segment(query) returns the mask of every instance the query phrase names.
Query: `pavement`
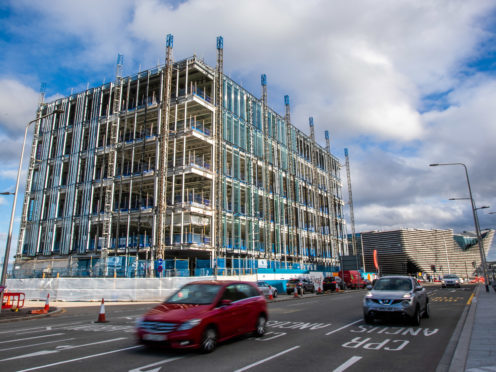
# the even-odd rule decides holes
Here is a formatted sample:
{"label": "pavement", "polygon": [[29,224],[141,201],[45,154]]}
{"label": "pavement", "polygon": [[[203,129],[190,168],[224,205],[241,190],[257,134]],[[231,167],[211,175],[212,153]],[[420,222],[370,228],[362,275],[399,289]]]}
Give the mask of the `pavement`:
{"label": "pavement", "polygon": [[[490,286],[487,293],[484,285],[479,284],[467,304],[444,354],[435,372],[496,372],[496,289]],[[45,301],[25,301],[25,306],[17,311],[3,310],[0,314],[0,323],[32,319],[54,315],[64,312],[67,307],[101,306],[101,302],[64,302],[58,301],[50,306],[48,313],[36,315],[30,314],[31,310],[44,309]],[[105,306],[137,304],[145,304],[145,302],[106,302]],[[271,301],[282,301],[296,299],[292,296],[286,295],[280,295]],[[307,294],[303,297],[311,297],[319,294]],[[339,295],[339,293],[333,293],[330,295]],[[347,291],[339,291],[342,293]],[[149,302],[153,304],[157,302]]]}
{"label": "pavement", "polygon": [[[463,314],[459,322],[462,326],[459,334],[459,338],[448,371],[453,372],[463,371],[470,372],[481,372],[496,371],[496,290],[491,285],[488,293],[484,285],[479,284],[476,289],[470,305],[466,307],[466,314]],[[458,331],[455,329],[454,337]]]}

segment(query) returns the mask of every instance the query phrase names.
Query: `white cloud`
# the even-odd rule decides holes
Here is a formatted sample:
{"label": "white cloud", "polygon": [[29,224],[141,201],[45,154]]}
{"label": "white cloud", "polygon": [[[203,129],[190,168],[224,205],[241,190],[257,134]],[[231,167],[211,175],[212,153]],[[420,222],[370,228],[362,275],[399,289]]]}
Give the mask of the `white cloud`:
{"label": "white cloud", "polygon": [[0,128],[9,133],[16,134],[22,134],[26,125],[34,116],[36,111],[39,98],[39,93],[36,92],[31,88],[12,78],[0,78]]}
{"label": "white cloud", "polygon": [[[490,0],[470,1],[366,0],[350,2],[267,0],[226,1],[222,0],[192,0],[171,6],[168,2],[156,0],[134,1],[73,1],[53,0],[41,3],[20,0],[15,3],[18,10],[28,7],[42,15],[33,23],[41,27],[44,37],[39,48],[54,54],[60,53],[54,45],[75,43],[70,53],[60,55],[59,63],[76,71],[83,69],[99,76],[112,76],[108,66],[114,65],[117,52],[125,53],[125,74],[137,72],[139,63],[144,70],[164,60],[165,34],[174,33],[174,59],[182,59],[195,53],[215,66],[215,36],[224,35],[224,71],[256,95],[260,95],[260,73],[268,74],[269,105],[282,108],[283,94],[290,94],[293,123],[308,133],[308,115],[315,118],[317,140],[322,144],[323,132],[328,128],[332,137],[331,146],[339,156],[344,146],[351,149],[352,176],[356,218],[362,227],[385,226],[431,227],[470,226],[470,216],[465,205],[445,205],[438,201],[465,194],[466,186],[461,169],[428,168],[428,164],[434,162],[464,162],[468,165],[478,203],[492,203],[496,208],[494,167],[496,155],[492,141],[496,134],[494,104],[496,100],[496,81],[490,76],[466,74],[466,63],[482,53],[481,45],[490,36],[485,28],[485,17],[495,11],[495,2]],[[23,107],[23,115],[11,111],[17,104],[17,98],[9,97],[2,80],[0,85],[0,119],[3,127],[17,133],[33,115],[38,93],[13,80],[9,84],[19,90],[14,97],[31,97]],[[444,111],[434,111],[425,105],[424,96],[450,91],[445,100],[452,106]],[[33,30],[20,27],[27,36]],[[4,111],[12,120],[6,122]]]}
{"label": "white cloud", "polygon": [[[357,220],[357,231],[365,231],[385,228],[384,230],[404,228],[421,228],[430,229],[435,228],[440,225],[449,225],[454,223],[455,219],[460,218],[461,214],[460,208],[450,207],[440,208],[440,205],[408,204],[390,206],[386,206],[378,204],[370,204],[356,210],[355,214],[361,217]],[[433,221],[438,221],[434,225]]]}

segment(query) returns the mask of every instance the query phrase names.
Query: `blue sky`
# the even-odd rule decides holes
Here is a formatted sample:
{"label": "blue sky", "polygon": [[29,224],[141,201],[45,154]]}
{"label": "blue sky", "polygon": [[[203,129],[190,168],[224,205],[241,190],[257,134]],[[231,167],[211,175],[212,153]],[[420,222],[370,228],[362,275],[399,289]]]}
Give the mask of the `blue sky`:
{"label": "blue sky", "polygon": [[[174,58],[178,60],[196,54],[215,66],[215,41],[218,34],[224,36],[224,72],[260,97],[260,74],[267,74],[269,104],[283,115],[283,95],[290,95],[293,124],[308,133],[308,116],[314,116],[317,140],[324,145],[324,130],[331,132],[331,151],[344,162],[344,148],[349,148],[356,231],[383,230],[403,227],[416,228],[451,228],[457,232],[474,229],[468,201],[448,201],[449,197],[467,197],[465,176],[462,167],[428,167],[429,162],[464,162],[468,167],[477,206],[488,205],[493,208],[480,211],[481,228],[496,228],[496,215],[488,215],[487,211],[496,211],[495,189],[496,87],[496,2],[487,0],[411,1],[380,0],[340,1],[242,0],[238,1],[208,0],[175,1],[143,0],[78,1],[50,0],[45,1],[9,0],[0,3],[0,191],[13,191],[24,127],[35,115],[41,83],[46,83],[46,99],[51,100],[113,79],[117,54],[125,54],[124,74],[129,75],[164,62],[166,33],[174,33]],[[0,213],[6,217],[0,221],[0,253],[4,248],[13,197],[0,195]],[[346,171],[342,169],[343,195],[347,202]],[[21,211],[18,207],[14,236],[14,248]]]}

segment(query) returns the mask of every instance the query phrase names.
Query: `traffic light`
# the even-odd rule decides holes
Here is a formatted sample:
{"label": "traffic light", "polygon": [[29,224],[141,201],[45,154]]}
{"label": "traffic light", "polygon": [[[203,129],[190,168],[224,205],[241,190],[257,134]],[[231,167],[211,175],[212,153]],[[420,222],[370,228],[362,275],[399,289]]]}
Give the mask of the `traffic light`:
{"label": "traffic light", "polygon": [[436,272],[436,265],[431,265],[431,270],[434,272]]}

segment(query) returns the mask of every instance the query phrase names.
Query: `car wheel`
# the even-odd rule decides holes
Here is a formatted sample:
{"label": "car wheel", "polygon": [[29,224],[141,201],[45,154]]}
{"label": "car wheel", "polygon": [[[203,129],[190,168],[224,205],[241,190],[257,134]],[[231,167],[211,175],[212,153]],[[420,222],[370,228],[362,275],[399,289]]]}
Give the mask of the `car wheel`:
{"label": "car wheel", "polygon": [[374,322],[374,318],[370,316],[366,315],[364,315],[364,320],[366,324],[373,324]]}
{"label": "car wheel", "polygon": [[210,326],[205,329],[203,335],[200,348],[203,353],[208,353],[212,352],[215,348],[217,344],[217,333],[216,329],[212,326]]}
{"label": "car wheel", "polygon": [[414,314],[411,320],[412,324],[412,325],[417,326],[421,325],[420,324],[420,310],[418,306],[417,306]]}
{"label": "car wheel", "polygon": [[426,318],[430,318],[430,306],[429,302],[426,302],[425,311],[424,309],[423,317]]}
{"label": "car wheel", "polygon": [[265,334],[266,328],[266,320],[265,316],[261,315],[260,315],[257,320],[256,327],[254,333],[255,337],[261,337]]}
{"label": "car wheel", "polygon": [[275,291],[274,289],[273,296],[275,298],[276,298],[278,294],[276,289]]}

